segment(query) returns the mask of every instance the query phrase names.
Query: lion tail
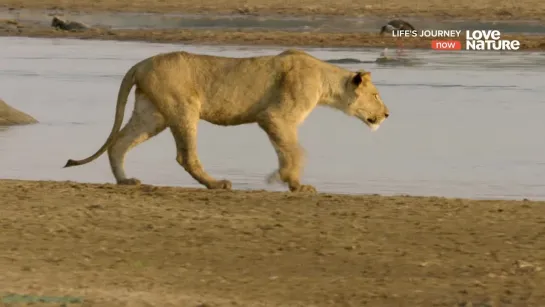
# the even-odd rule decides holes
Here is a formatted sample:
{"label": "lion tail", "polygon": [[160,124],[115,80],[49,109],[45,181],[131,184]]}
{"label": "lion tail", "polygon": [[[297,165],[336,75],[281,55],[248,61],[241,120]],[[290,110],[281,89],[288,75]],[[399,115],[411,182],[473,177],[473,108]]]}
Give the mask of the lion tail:
{"label": "lion tail", "polygon": [[104,153],[109,147],[115,139],[119,130],[120,130],[123,120],[125,109],[129,95],[135,82],[135,75],[139,64],[136,64],[128,70],[123,79],[121,83],[120,88],[118,94],[115,117],[114,124],[111,132],[106,141],[100,149],[95,153],[91,156],[81,160],[77,160],[69,159],[66,164],[63,168],[81,165],[86,164],[94,160]]}

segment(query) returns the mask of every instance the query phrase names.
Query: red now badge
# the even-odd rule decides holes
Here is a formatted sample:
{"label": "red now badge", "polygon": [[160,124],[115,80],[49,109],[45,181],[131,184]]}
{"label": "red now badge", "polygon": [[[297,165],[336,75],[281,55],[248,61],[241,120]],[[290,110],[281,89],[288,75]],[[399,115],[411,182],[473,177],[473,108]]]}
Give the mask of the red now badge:
{"label": "red now badge", "polygon": [[461,50],[462,46],[461,41],[453,40],[433,40],[431,43],[431,48],[434,50]]}

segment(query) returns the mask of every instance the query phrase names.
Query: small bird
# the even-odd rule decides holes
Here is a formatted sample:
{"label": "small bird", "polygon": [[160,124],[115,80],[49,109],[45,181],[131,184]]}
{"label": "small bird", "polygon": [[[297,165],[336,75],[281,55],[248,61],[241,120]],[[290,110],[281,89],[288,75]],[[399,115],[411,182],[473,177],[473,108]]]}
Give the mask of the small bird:
{"label": "small bird", "polygon": [[78,31],[85,30],[90,28],[89,26],[83,23],[75,21],[66,21],[56,16],[54,16],[51,23],[51,26],[56,29],[68,31]]}
{"label": "small bird", "polygon": [[381,29],[380,35],[383,35],[385,31],[386,32],[391,32],[395,30],[415,30],[415,29],[412,25],[405,21],[398,19],[389,22],[384,26]]}

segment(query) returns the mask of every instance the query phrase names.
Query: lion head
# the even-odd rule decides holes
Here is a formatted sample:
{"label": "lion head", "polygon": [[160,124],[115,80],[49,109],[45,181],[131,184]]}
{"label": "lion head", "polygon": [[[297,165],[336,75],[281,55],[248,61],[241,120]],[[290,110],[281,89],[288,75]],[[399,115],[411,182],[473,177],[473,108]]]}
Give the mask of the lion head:
{"label": "lion head", "polygon": [[382,123],[389,115],[389,110],[382,100],[377,89],[371,80],[371,76],[370,72],[362,71],[358,71],[349,79],[346,85],[347,86],[347,90],[342,98],[343,102],[341,106],[343,112],[350,116],[354,116],[361,120],[374,131],[377,130]]}

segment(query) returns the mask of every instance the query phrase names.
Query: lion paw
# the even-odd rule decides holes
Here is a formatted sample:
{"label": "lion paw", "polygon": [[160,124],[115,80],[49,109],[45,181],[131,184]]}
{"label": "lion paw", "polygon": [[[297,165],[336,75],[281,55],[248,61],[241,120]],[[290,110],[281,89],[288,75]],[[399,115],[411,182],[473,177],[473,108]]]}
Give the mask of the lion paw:
{"label": "lion paw", "polygon": [[219,180],[209,184],[208,189],[220,189],[231,190],[232,186],[232,184],[230,181],[226,180]]}
{"label": "lion paw", "polygon": [[293,192],[311,193],[317,193],[317,191],[315,187],[311,185],[299,185],[298,187],[294,188],[290,188],[290,191]]}
{"label": "lion paw", "polygon": [[127,179],[123,179],[118,181],[117,183],[120,185],[140,185],[141,183],[141,181],[135,178],[129,178]]}

